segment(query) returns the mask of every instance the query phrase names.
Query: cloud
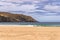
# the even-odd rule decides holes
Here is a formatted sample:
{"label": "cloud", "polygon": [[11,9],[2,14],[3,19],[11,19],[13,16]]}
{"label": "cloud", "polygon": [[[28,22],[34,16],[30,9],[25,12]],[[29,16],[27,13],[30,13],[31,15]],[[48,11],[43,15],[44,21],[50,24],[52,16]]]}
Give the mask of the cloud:
{"label": "cloud", "polygon": [[60,6],[54,5],[45,5],[44,9],[48,11],[55,12],[60,12]]}
{"label": "cloud", "polygon": [[[37,3],[46,1],[48,0],[0,0],[0,5],[3,5],[1,6],[3,7],[0,6],[0,11],[27,11],[25,12],[35,11],[37,6],[36,7]],[[28,3],[29,2],[31,3]]]}
{"label": "cloud", "polygon": [[[49,12],[48,16],[44,15],[34,14],[30,14],[30,16],[31,16],[35,19],[40,22],[60,22],[60,18],[59,20],[60,16],[56,16],[55,14],[56,14],[55,12],[53,16],[52,12],[51,15]],[[28,13],[28,15],[29,15],[29,14]],[[50,15],[49,16],[49,14],[50,14]]]}
{"label": "cloud", "polygon": [[60,18],[59,20],[60,16],[40,16],[40,17],[39,21],[42,22],[60,22]]}
{"label": "cloud", "polygon": [[[33,11],[35,9],[35,5],[21,5],[23,6],[19,6],[18,8],[23,11],[30,12],[28,11]],[[17,7],[16,6],[16,8],[17,8]]]}
{"label": "cloud", "polygon": [[[0,5],[3,5],[1,6],[0,7],[0,11],[26,11],[27,12],[35,10],[35,4],[33,4],[29,5],[28,3],[24,5],[23,3],[25,3],[22,1],[26,1],[24,0],[19,1],[21,0],[1,0],[0,3]],[[18,4],[14,3],[17,2]],[[18,6],[19,4],[20,6]],[[29,0],[26,0],[27,1]],[[31,1],[32,1],[33,0],[31,0]],[[14,2],[13,3],[13,1],[14,1]],[[18,3],[18,2],[19,2],[20,3]],[[21,4],[22,5],[20,5],[20,4]]]}
{"label": "cloud", "polygon": [[23,11],[27,12],[35,10],[35,5],[24,5],[20,6],[12,5],[7,5],[9,6],[4,6],[0,7],[0,12],[1,10],[4,11],[2,10],[9,11]]}
{"label": "cloud", "polygon": [[[59,13],[58,15],[58,11],[60,14],[60,6],[56,4],[58,4],[58,2],[56,3],[51,2],[54,0],[50,1],[51,0],[0,0],[0,6],[1,4],[0,9],[0,11],[15,12],[18,12],[23,14],[32,16],[33,18],[39,21],[43,22],[46,21],[44,22],[51,21],[59,21],[60,19],[59,20],[60,16],[56,16],[59,15],[60,15]],[[52,4],[52,5],[51,6],[51,4]]]}
{"label": "cloud", "polygon": [[46,0],[2,0],[5,1],[16,1],[14,2],[21,1],[48,1]]}
{"label": "cloud", "polygon": [[59,14],[57,13],[47,13],[44,15],[49,16],[55,16]]}
{"label": "cloud", "polygon": [[27,1],[27,2],[31,1],[29,2],[37,2],[37,1],[41,2],[48,1],[48,0],[0,0],[0,1],[7,2],[23,2],[21,1],[26,2]]}
{"label": "cloud", "polygon": [[46,13],[50,11],[42,10],[35,10],[35,12],[41,12]]}
{"label": "cloud", "polygon": [[4,2],[0,2],[0,5],[3,5],[3,7],[6,6],[13,5],[15,4]]}

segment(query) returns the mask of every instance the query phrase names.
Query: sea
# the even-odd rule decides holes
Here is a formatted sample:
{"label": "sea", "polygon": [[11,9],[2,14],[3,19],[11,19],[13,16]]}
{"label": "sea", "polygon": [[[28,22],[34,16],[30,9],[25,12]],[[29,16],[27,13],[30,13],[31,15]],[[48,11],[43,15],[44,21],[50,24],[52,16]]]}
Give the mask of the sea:
{"label": "sea", "polygon": [[46,26],[44,27],[49,26],[52,27],[50,26],[54,26],[58,27],[56,26],[60,27],[60,22],[0,22],[0,25],[31,25],[39,27],[40,26]]}

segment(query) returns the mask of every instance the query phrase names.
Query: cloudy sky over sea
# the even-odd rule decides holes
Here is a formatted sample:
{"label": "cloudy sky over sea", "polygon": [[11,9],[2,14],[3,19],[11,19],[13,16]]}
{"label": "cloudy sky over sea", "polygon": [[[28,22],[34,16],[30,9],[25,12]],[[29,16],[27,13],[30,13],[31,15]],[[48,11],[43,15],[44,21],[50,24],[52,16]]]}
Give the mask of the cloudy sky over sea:
{"label": "cloudy sky over sea", "polygon": [[31,16],[35,19],[41,22],[60,22],[60,0],[0,0],[0,11],[9,12],[18,13],[27,15]]}

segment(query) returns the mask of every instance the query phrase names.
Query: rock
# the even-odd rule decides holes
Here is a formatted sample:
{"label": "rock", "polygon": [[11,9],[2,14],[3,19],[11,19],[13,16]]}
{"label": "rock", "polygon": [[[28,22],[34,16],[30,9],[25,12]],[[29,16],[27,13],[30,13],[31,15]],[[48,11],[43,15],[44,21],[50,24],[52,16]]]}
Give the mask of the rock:
{"label": "rock", "polygon": [[0,12],[0,22],[38,22],[30,16],[22,15],[24,14],[14,14],[6,12]]}

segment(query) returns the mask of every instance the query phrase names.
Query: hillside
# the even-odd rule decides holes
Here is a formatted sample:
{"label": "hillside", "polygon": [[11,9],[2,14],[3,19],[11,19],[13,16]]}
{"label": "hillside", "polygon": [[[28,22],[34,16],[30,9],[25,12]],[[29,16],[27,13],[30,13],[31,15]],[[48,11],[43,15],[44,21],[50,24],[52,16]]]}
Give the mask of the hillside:
{"label": "hillside", "polygon": [[0,12],[0,22],[36,22],[36,20],[29,16],[28,16],[21,14],[14,14],[6,12]]}

